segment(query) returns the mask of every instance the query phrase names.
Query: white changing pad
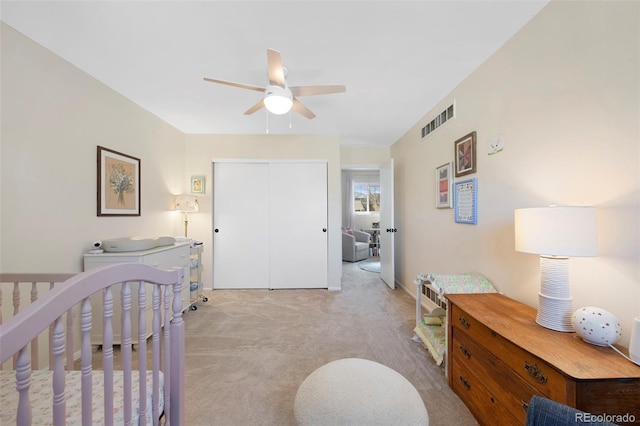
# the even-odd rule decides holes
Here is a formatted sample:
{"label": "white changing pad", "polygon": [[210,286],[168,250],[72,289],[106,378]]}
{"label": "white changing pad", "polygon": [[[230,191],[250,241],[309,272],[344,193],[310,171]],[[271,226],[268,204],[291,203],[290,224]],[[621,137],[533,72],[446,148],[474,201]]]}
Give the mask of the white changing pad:
{"label": "white changing pad", "polygon": [[[33,370],[31,378],[30,397],[32,408],[32,425],[53,425],[52,414],[52,405],[53,399],[52,380],[53,370]],[[16,425],[16,413],[18,401],[18,394],[15,388],[15,371],[3,371],[0,374],[0,424],[5,425]],[[66,371],[65,375],[66,425],[82,425],[81,371]],[[146,374],[147,392],[147,408],[146,421],[139,422],[139,371],[132,371],[132,422],[136,425],[153,425],[152,412],[152,372],[148,370]],[[104,425],[103,397],[104,385],[104,373],[100,370],[92,370],[92,417],[93,425]],[[123,371],[114,371],[114,425],[124,425]],[[161,371],[160,376],[159,413],[163,413],[164,405],[164,379]]]}
{"label": "white changing pad", "polygon": [[107,252],[127,252],[148,250],[157,247],[171,245],[176,241],[174,237],[140,238],[142,237],[129,237],[125,238],[121,238],[105,240],[102,241],[102,249]]}
{"label": "white changing pad", "polygon": [[481,274],[475,273],[439,274],[431,273],[427,274],[421,273],[417,275],[416,280],[423,282],[430,282],[440,299],[446,294],[465,293],[494,293],[498,291],[487,278]]}

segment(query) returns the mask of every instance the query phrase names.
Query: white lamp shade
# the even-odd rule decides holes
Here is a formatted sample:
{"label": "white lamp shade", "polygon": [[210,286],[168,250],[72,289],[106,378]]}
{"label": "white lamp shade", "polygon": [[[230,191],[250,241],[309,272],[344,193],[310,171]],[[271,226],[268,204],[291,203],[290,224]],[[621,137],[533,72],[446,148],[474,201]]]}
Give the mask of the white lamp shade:
{"label": "white lamp shade", "polygon": [[597,256],[597,224],[596,209],[592,207],[568,207],[553,206],[547,207],[515,209],[515,250],[522,252],[553,256]]}
{"label": "white lamp shade", "polygon": [[267,88],[264,100],[264,104],[267,110],[272,113],[277,115],[281,115],[289,112],[292,106],[293,102],[291,91],[288,89],[270,85]]}
{"label": "white lamp shade", "polygon": [[192,195],[177,195],[175,202],[175,209],[182,212],[194,213],[199,211],[199,207],[197,197]]}

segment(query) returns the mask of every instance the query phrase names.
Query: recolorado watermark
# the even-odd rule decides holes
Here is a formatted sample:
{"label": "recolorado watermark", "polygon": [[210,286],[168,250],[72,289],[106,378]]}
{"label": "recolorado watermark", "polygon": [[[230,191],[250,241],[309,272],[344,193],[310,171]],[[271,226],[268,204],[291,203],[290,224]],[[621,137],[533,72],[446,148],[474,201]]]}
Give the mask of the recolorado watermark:
{"label": "recolorado watermark", "polygon": [[575,413],[575,422],[592,423],[601,423],[605,422],[614,423],[634,423],[636,419],[635,415],[630,413],[620,414],[609,414],[605,413],[596,415],[588,413],[584,413]]}

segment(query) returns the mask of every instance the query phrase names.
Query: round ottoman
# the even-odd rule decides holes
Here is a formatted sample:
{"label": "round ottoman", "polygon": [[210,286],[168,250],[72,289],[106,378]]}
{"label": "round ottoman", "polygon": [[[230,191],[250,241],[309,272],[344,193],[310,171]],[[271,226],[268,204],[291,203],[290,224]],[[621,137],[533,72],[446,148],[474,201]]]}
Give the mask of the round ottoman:
{"label": "round ottoman", "polygon": [[420,395],[412,384],[396,371],[381,364],[369,360],[350,358],[331,362],[317,369],[306,378],[298,389],[294,403],[294,415],[298,425],[429,425],[428,413]]}

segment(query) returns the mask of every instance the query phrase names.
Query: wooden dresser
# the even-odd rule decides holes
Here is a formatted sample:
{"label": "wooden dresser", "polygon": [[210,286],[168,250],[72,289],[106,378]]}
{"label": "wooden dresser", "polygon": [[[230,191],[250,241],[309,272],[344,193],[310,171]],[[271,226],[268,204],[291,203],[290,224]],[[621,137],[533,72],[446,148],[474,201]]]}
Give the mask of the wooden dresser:
{"label": "wooden dresser", "polygon": [[463,401],[481,424],[488,425],[505,424],[524,425],[527,405],[532,395],[540,395],[593,414],[623,415],[627,413],[635,416],[635,422],[640,424],[640,367],[625,359],[610,348],[599,347],[586,343],[574,333],[557,332],[542,327],[535,323],[536,310],[501,294],[489,293],[485,294],[448,294],[448,319],[447,368],[449,385]]}

